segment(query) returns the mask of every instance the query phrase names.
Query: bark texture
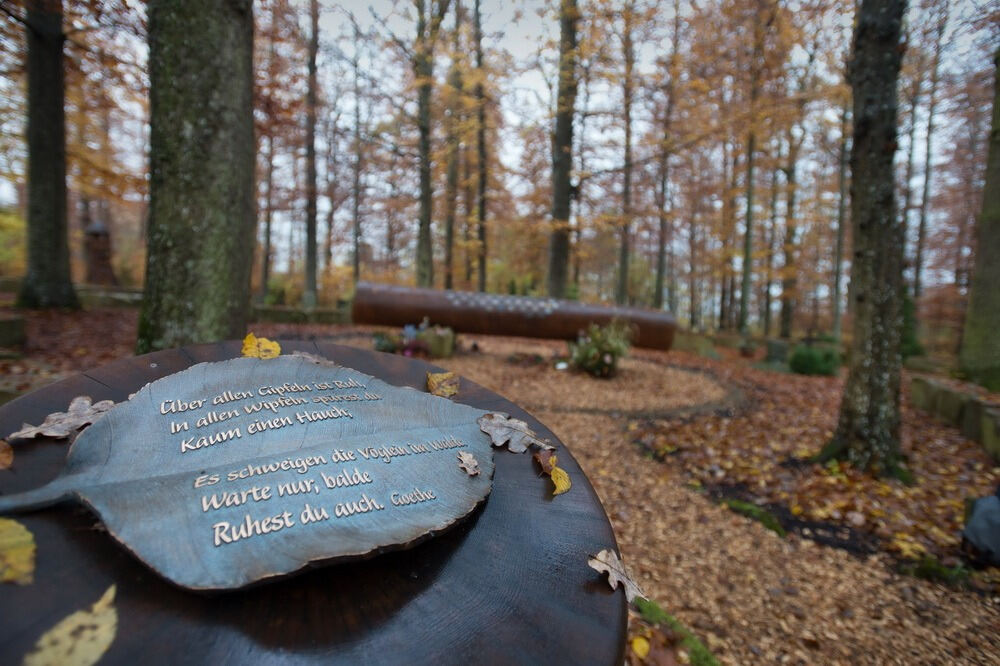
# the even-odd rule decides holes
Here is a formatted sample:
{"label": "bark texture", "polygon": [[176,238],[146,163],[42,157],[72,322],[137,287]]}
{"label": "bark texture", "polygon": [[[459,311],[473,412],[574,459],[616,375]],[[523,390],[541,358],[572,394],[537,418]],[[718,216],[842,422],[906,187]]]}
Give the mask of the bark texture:
{"label": "bark texture", "polygon": [[254,148],[252,106],[252,59],[253,25],[251,0],[231,0],[207,3],[196,0],[154,0],[148,4],[148,30],[151,118],[150,141],[150,203],[146,281],[137,348],[139,353],[193,343],[243,336],[248,314],[254,235]]}
{"label": "bark texture", "polygon": [[416,255],[416,281],[418,286],[431,287],[434,281],[433,270],[432,224],[433,208],[432,159],[432,99],[434,83],[434,47],[444,15],[451,0],[438,0],[429,4],[424,0],[415,0],[414,4],[417,14],[417,35],[412,58],[412,66],[417,86],[417,112],[419,167],[419,220]]}
{"label": "bark texture", "polygon": [[962,342],[959,356],[960,366],[968,377],[994,391],[1000,391],[1000,337],[996,334],[1000,327],[1000,267],[1000,193],[1000,49],[994,55],[995,70],[994,99],[986,169],[982,211],[976,227],[976,252]]}
{"label": "bark texture", "polygon": [[67,226],[66,172],[62,13],[61,0],[33,0],[27,3],[27,30],[28,109],[27,130],[28,156],[27,271],[22,282],[17,304],[20,308],[79,307],[71,281]]}
{"label": "bark texture", "polygon": [[854,300],[854,325],[849,371],[841,404],[837,431],[821,457],[839,457],[876,474],[899,474],[900,384],[900,339],[902,320],[904,227],[896,213],[893,173],[893,159],[896,148],[897,83],[903,51],[900,42],[901,26],[906,7],[906,0],[864,0],[859,10],[854,39],[854,50],[847,74],[852,89],[854,127],[850,163],[852,177],[850,187],[854,255],[852,265],[852,296]]}
{"label": "bark texture", "polygon": [[574,109],[577,91],[576,65],[577,53],[577,25],[579,18],[576,0],[562,0],[560,7],[560,61],[554,136],[552,146],[552,180],[553,184],[552,229],[549,242],[548,265],[548,295],[558,299],[565,296],[569,262],[570,236],[569,221],[571,201],[571,182]]}
{"label": "bark texture", "polygon": [[474,35],[476,59],[476,67],[478,75],[475,87],[475,95],[477,110],[477,163],[478,169],[477,188],[477,233],[478,237],[477,286],[479,292],[486,292],[487,270],[487,236],[486,221],[487,209],[488,159],[486,139],[486,100],[484,84],[485,73],[482,41],[483,37],[480,1],[476,0],[474,4]]}
{"label": "bark texture", "polygon": [[317,58],[319,46],[319,0],[310,0],[310,24],[311,30],[308,51],[308,84],[306,102],[306,230],[305,283],[302,304],[306,307],[315,307],[317,300],[317,176],[316,153],[317,91]]}

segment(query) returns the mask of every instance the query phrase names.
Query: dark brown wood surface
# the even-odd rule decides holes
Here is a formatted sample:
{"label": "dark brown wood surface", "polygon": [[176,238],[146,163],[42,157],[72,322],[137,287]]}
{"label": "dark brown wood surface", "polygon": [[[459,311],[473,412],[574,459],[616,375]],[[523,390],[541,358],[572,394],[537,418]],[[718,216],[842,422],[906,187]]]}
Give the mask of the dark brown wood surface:
{"label": "dark brown wood surface", "polygon": [[[102,663],[322,663],[499,664],[532,663],[622,664],[626,627],[626,605],[622,591],[611,591],[605,579],[586,565],[587,555],[618,546],[600,501],[570,453],[547,428],[511,402],[463,378],[457,400],[479,408],[505,412],[527,421],[540,435],[558,444],[560,464],[574,481],[571,492],[552,498],[549,480],[540,478],[528,455],[497,450],[494,488],[485,506],[462,525],[411,550],[385,554],[368,561],[317,568],[274,583],[208,596],[178,588],[152,572],[102,530],[92,513],[71,503],[15,517],[34,533],[38,548],[35,582],[27,586],[3,585],[0,589],[0,663],[19,663],[41,634],[75,610],[91,606],[111,584],[117,584],[118,632]],[[144,384],[197,363],[238,357],[241,345],[236,341],[170,350],[123,360],[66,379],[0,407],[0,433],[13,432],[24,422],[39,423],[52,411],[63,411],[75,395],[121,401]],[[325,343],[283,341],[283,353],[299,350],[316,353],[394,384],[423,388],[430,365],[414,360]],[[13,469],[0,473],[0,494],[13,493],[40,486],[59,474],[68,448],[64,441],[17,442]]]}

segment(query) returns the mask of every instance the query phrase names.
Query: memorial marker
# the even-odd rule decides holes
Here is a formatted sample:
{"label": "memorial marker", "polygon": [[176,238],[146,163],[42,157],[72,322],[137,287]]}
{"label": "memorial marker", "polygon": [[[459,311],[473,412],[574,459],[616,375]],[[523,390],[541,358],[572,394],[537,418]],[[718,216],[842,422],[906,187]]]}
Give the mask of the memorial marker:
{"label": "memorial marker", "polygon": [[181,586],[199,589],[236,588],[298,570],[311,563],[356,559],[410,546],[446,529],[473,511],[490,493],[494,468],[492,446],[476,421],[487,412],[408,388],[394,386],[351,369],[305,356],[292,355],[266,360],[243,358],[200,364],[150,383],[81,434],[71,448],[64,473],[45,487],[0,499],[0,513],[41,507],[75,496],[98,512],[111,534],[155,570]]}

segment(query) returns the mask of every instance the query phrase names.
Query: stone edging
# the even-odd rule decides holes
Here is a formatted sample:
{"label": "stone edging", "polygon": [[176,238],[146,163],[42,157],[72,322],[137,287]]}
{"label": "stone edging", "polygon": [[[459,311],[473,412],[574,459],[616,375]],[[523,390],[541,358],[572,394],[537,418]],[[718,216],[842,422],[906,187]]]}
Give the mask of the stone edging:
{"label": "stone edging", "polygon": [[964,436],[974,441],[979,442],[996,463],[1000,465],[1000,408],[975,396],[925,376],[914,376],[910,382],[910,401],[913,406],[929,413],[944,422],[959,428]]}

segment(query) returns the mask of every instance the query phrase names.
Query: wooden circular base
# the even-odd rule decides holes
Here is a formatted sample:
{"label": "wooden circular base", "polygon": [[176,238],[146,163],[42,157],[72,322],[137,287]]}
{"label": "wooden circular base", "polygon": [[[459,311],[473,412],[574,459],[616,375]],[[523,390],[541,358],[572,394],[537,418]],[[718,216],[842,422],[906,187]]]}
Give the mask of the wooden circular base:
{"label": "wooden circular base", "polygon": [[[0,663],[18,663],[44,632],[74,611],[91,606],[111,584],[117,585],[116,605],[119,615],[117,636],[101,663],[299,663],[558,663],[621,664],[623,659],[627,616],[623,593],[609,589],[605,578],[587,566],[587,556],[605,548],[617,548],[612,530],[598,497],[568,450],[559,444],[559,462],[574,480],[571,492],[552,498],[550,480],[539,475],[529,456],[497,450],[493,492],[483,508],[457,528],[407,551],[384,554],[368,561],[316,568],[283,580],[233,592],[205,595],[178,588],[152,572],[103,531],[90,511],[68,504],[15,517],[36,535],[37,561],[34,584],[0,587]],[[52,411],[64,411],[74,396],[122,401],[146,383],[204,361],[217,361],[240,356],[239,341],[180,348],[122,360],[69,378],[0,407],[0,433],[14,432],[23,422],[39,423]],[[424,389],[428,363],[325,343],[290,341],[281,344],[284,354],[297,350],[318,354],[394,384]],[[40,486],[56,476],[65,462],[66,441],[17,442],[13,469],[0,472],[0,493],[9,494]],[[549,430],[511,402],[463,378],[457,401],[524,419],[541,437],[559,442]]]}

